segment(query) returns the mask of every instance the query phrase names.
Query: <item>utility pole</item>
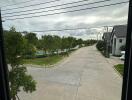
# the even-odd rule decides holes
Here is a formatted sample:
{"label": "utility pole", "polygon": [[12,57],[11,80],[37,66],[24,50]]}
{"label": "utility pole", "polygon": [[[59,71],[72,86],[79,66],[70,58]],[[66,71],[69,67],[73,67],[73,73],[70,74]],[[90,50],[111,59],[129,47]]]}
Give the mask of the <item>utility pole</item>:
{"label": "utility pole", "polygon": [[97,34],[97,43],[98,41],[98,32]]}
{"label": "utility pole", "polygon": [[[107,44],[105,44],[106,46],[105,54],[107,58],[108,57],[109,59],[109,48],[110,50],[108,41],[107,39],[105,43]],[[109,27],[108,26],[104,26],[104,28],[107,34],[108,34],[109,31]]]}
{"label": "utility pole", "polygon": [[102,40],[102,33],[100,31],[100,40]]}
{"label": "utility pole", "polygon": [[108,26],[104,26],[104,28],[106,31],[107,33],[109,31],[109,27]]}
{"label": "utility pole", "polygon": [[4,48],[3,43],[4,45],[3,38],[3,34],[2,21],[1,12],[1,8],[0,11],[0,100],[10,100],[9,91],[9,86],[8,75],[8,71],[7,73],[8,69],[6,63],[4,52]]}
{"label": "utility pole", "polygon": [[102,40],[102,33],[100,32],[97,34],[99,35],[98,39],[101,40]]}
{"label": "utility pole", "polygon": [[98,43],[100,39],[99,35],[101,34],[99,33],[97,33],[97,43]]}

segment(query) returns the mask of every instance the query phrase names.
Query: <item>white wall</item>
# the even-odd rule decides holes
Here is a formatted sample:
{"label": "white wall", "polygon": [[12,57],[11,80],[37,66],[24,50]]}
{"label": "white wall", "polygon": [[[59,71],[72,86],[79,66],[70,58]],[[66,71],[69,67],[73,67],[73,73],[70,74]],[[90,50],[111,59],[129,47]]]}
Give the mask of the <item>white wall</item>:
{"label": "white wall", "polygon": [[[117,43],[116,48],[115,55],[121,55],[121,52],[120,47],[126,44],[126,38],[117,38],[116,45]],[[120,44],[119,40],[122,39],[122,42]]]}
{"label": "white wall", "polygon": [[[114,35],[113,39],[112,48],[112,55],[121,55],[121,52],[120,47],[126,44],[126,38],[118,38]],[[120,41],[118,40],[122,39],[122,40],[121,44]],[[114,44],[115,39],[116,39],[116,43]]]}

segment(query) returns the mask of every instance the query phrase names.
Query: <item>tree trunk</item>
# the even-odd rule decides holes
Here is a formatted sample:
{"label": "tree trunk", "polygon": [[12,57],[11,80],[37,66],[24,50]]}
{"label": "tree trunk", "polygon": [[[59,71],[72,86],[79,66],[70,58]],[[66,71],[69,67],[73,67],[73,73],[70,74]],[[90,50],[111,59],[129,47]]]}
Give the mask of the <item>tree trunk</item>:
{"label": "tree trunk", "polygon": [[13,96],[12,100],[16,100],[16,98],[17,97]]}
{"label": "tree trunk", "polygon": [[43,55],[46,55],[46,50],[47,49],[43,48]]}
{"label": "tree trunk", "polygon": [[57,55],[59,55],[59,50],[57,48]]}
{"label": "tree trunk", "polygon": [[46,56],[46,49],[44,49],[45,53]]}
{"label": "tree trunk", "polygon": [[17,95],[16,94],[17,99],[20,100],[19,96]]}
{"label": "tree trunk", "polygon": [[43,56],[45,51],[43,47],[42,51],[43,49]]}

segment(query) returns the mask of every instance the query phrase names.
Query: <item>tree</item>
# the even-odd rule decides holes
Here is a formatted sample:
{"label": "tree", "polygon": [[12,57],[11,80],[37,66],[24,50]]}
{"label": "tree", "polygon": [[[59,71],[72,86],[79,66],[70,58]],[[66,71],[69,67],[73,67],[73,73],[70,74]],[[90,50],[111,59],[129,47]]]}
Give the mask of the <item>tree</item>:
{"label": "tree", "polygon": [[33,58],[35,56],[36,48],[37,47],[39,46],[38,41],[38,39],[35,33],[31,33],[25,32],[24,38],[25,44],[25,52],[24,53],[26,58]]}
{"label": "tree", "polygon": [[76,39],[77,38],[72,37],[72,48],[76,47],[77,46]]}
{"label": "tree", "polygon": [[23,58],[24,50],[25,45],[23,37],[21,34],[22,33],[16,32],[14,27],[12,27],[9,32],[5,32],[4,34],[5,42],[4,41],[5,45],[6,59],[8,63],[9,67],[9,82],[11,98],[12,100],[16,100],[16,98],[19,91],[20,93],[20,90],[21,86],[25,92],[32,92],[36,90],[36,84],[35,80],[33,80],[32,76],[29,75],[25,72],[27,72],[26,67],[23,66],[23,61],[22,63]]}
{"label": "tree", "polygon": [[53,51],[57,51],[58,54],[58,51],[61,47],[61,38],[60,37],[55,35],[54,37],[53,35]]}
{"label": "tree", "polygon": [[69,50],[74,47],[75,47],[75,45],[76,39],[73,37],[67,37],[68,43],[68,48]]}
{"label": "tree", "polygon": [[63,50],[68,49],[68,43],[69,45],[68,40],[66,37],[63,37],[61,43],[61,50]]}
{"label": "tree", "polygon": [[98,41],[98,43],[96,44],[96,48],[106,57],[109,57],[106,50],[106,43],[103,41],[102,40]]}
{"label": "tree", "polygon": [[27,39],[24,38],[24,53],[23,51],[24,58],[34,58],[35,56],[36,49],[34,45],[28,42]]}
{"label": "tree", "polygon": [[96,43],[98,42],[95,40],[91,40],[93,39],[89,40],[85,40],[84,42],[85,46],[90,46],[95,44]]}
{"label": "tree", "polygon": [[52,52],[54,45],[53,47],[54,43],[53,38],[51,35],[46,35],[42,36],[42,43],[43,49],[45,52],[45,54],[47,50],[51,55],[51,50]]}
{"label": "tree", "polygon": [[42,40],[43,39],[38,39],[37,49],[42,50],[43,49]]}
{"label": "tree", "polygon": [[106,43],[103,41],[98,41],[97,45],[96,46],[98,50],[104,52],[106,47]]}
{"label": "tree", "polygon": [[28,43],[33,44],[31,45],[37,46],[38,40],[38,39],[35,33],[26,33],[28,34],[24,34],[26,35],[24,36],[26,40],[27,38]]}
{"label": "tree", "polygon": [[78,45],[81,47],[83,43],[83,40],[81,39],[79,39],[75,42],[77,42],[77,46]]}

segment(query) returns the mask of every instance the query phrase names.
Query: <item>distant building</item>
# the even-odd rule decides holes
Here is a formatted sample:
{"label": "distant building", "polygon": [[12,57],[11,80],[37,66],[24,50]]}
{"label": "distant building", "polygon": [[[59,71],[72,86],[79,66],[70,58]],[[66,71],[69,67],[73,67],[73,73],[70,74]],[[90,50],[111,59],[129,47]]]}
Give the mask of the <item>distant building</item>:
{"label": "distant building", "polygon": [[121,52],[120,47],[126,44],[126,39],[127,29],[127,25],[118,25],[114,26],[112,31],[110,35],[110,41],[111,51],[112,55],[121,55]]}
{"label": "distant building", "polygon": [[116,56],[121,55],[121,52],[120,47],[126,44],[126,39],[127,29],[127,25],[116,25],[115,27],[114,25],[112,32],[106,32],[104,33],[102,38],[106,44],[106,53],[112,53],[112,55],[118,55]]}

